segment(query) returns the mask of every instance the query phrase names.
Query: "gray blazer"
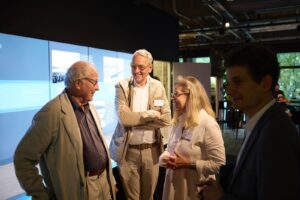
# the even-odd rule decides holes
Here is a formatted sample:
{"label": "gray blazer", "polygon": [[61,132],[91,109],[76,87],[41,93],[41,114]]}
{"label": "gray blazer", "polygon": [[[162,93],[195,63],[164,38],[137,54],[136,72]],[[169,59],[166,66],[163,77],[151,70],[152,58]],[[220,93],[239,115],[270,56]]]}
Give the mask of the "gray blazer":
{"label": "gray blazer", "polygon": [[[228,183],[229,183],[226,193],[222,200],[232,200],[236,199],[247,200],[300,200],[300,141],[299,134],[290,118],[283,110],[280,105],[276,103],[266,111],[256,125],[251,134],[241,156],[235,171]],[[221,179],[223,175],[221,170]]]}
{"label": "gray blazer", "polygon": [[[122,110],[122,106],[128,106],[132,110],[133,102],[131,98],[133,95],[133,85],[134,83],[132,78],[121,81],[115,86],[116,90],[115,102],[115,106],[117,111],[118,118],[119,120],[110,144],[110,152],[112,157],[117,163],[121,164],[125,157],[130,139],[132,135],[131,127],[140,127],[146,129],[150,129],[155,130],[160,147],[161,154],[163,151],[163,142],[161,137],[160,128],[170,125],[171,121],[171,113],[168,101],[166,95],[165,90],[161,82],[150,77],[149,95],[148,104],[148,110],[143,112],[128,112],[123,109]],[[153,118],[149,110],[160,110],[161,114],[161,118],[158,120]],[[163,105],[158,107],[154,105],[154,100],[163,100]]]}
{"label": "gray blazer", "polygon": [[[47,103],[33,118],[32,124],[20,142],[15,152],[14,161],[16,175],[23,189],[35,199],[64,199],[81,200],[85,199],[85,177],[83,155],[83,146],[80,131],[73,108],[66,93],[64,92]],[[94,106],[90,103],[90,108],[100,134],[105,146],[109,159],[110,157],[103,135],[99,118]],[[113,177],[111,163],[108,162],[107,170],[109,178],[108,179],[113,195],[115,194],[114,187],[115,181]],[[42,176],[39,175],[37,165],[39,162]],[[43,180],[47,187],[44,187]]]}

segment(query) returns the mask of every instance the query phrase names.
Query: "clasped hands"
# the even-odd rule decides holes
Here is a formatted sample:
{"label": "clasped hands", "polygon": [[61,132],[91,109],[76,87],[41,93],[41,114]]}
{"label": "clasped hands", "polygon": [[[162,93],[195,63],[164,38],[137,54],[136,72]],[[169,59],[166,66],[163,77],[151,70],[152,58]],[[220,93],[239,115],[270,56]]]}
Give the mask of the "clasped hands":
{"label": "clasped hands", "polygon": [[164,155],[164,158],[163,156],[162,160],[164,164],[164,167],[169,168],[175,170],[177,169],[189,167],[191,164],[191,160],[181,155],[176,152],[173,153],[175,154],[171,156],[169,153]]}

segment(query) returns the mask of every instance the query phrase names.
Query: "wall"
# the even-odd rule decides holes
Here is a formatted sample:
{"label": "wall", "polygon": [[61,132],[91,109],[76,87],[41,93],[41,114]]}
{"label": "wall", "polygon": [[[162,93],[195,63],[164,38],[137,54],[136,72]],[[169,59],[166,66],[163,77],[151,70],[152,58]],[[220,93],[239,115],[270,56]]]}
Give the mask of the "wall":
{"label": "wall", "polygon": [[141,1],[119,0],[103,1],[99,0],[95,1],[88,0],[84,1],[49,1],[51,0],[39,1],[30,0],[24,1],[11,0],[9,1],[3,1],[0,5],[1,9],[0,16],[0,32],[26,36],[43,39],[82,45],[131,53],[135,50],[141,48],[145,48],[152,52],[154,58],[159,60],[174,61],[178,61],[178,20],[151,7]]}
{"label": "wall", "polygon": [[205,89],[207,93],[208,97],[210,97],[210,83],[211,69],[210,64],[202,63],[173,63],[173,84],[177,76],[193,76],[197,78],[201,83]]}

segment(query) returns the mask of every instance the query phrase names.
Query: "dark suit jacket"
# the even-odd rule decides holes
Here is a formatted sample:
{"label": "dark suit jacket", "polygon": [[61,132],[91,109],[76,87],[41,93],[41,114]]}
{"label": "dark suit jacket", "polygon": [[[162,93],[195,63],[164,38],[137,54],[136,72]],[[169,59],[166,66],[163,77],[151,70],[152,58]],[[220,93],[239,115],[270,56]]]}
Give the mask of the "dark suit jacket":
{"label": "dark suit jacket", "polygon": [[294,124],[279,104],[276,103],[268,109],[257,123],[252,132],[245,147],[235,171],[231,173],[226,166],[221,172],[226,172],[225,177],[231,176],[229,181],[224,180],[224,173],[221,177],[222,183],[228,183],[225,194],[221,199],[224,200],[231,200],[235,199],[248,200],[300,200],[300,138]]}

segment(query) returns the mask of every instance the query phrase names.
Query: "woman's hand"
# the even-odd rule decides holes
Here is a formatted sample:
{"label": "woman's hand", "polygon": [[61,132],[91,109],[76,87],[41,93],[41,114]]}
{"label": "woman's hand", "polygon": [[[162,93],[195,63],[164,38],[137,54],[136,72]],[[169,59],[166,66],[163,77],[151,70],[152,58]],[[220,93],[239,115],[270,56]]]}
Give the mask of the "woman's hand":
{"label": "woman's hand", "polygon": [[176,152],[175,153],[174,155],[169,157],[169,161],[167,163],[168,168],[170,168],[174,170],[176,169],[183,168],[188,168],[190,167],[192,163],[190,159],[185,157],[181,155]]}
{"label": "woman's hand", "polygon": [[159,158],[159,165],[162,167],[167,167],[167,163],[169,162],[170,154],[168,151],[167,151],[163,152],[163,153]]}

